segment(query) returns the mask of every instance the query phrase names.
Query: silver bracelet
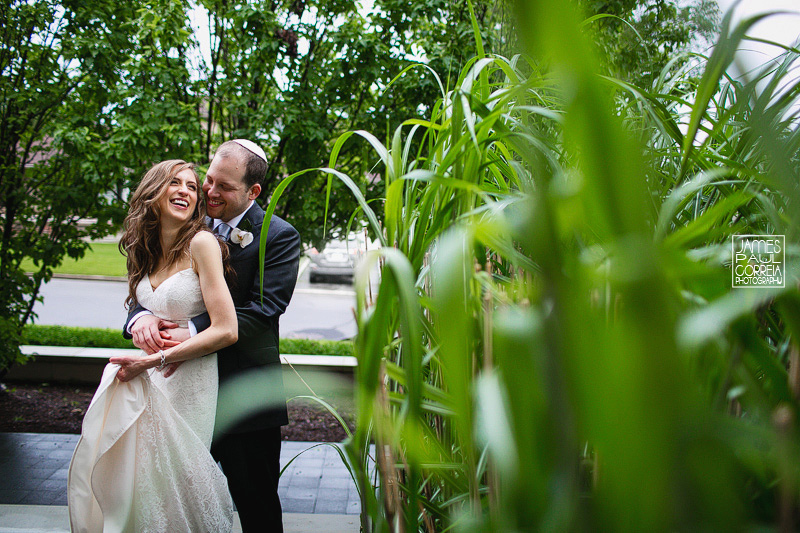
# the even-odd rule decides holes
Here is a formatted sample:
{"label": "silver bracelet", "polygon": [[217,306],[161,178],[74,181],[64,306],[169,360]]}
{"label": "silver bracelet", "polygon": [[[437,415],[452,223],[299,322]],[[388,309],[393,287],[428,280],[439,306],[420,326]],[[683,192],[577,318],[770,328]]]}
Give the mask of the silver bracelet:
{"label": "silver bracelet", "polygon": [[160,364],[157,369],[158,371],[162,371],[166,364],[166,356],[163,350],[159,350],[160,358]]}

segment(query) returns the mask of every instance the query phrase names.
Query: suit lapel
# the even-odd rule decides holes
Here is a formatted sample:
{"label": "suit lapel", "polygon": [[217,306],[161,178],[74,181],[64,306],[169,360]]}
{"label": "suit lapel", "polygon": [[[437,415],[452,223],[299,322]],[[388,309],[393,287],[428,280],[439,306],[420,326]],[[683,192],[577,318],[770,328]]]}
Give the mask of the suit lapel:
{"label": "suit lapel", "polygon": [[254,202],[250,209],[245,214],[238,227],[242,228],[242,224],[248,224],[252,227],[246,229],[251,232],[255,234],[260,232],[260,228],[263,222],[264,212],[258,204],[257,202]]}

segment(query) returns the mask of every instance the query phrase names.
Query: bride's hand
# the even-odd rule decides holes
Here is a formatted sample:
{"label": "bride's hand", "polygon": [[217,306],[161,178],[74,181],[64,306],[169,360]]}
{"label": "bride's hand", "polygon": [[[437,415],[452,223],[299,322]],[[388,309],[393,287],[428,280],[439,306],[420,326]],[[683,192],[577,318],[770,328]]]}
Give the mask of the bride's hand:
{"label": "bride's hand", "polygon": [[145,358],[121,356],[119,357],[110,357],[111,363],[120,365],[116,378],[123,382],[130,381],[150,367],[144,359]]}

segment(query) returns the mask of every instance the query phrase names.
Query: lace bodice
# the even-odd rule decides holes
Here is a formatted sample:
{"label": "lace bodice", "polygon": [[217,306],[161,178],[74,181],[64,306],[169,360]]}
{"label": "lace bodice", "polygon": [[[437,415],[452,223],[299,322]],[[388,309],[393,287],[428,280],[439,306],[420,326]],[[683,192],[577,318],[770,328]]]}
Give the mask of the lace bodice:
{"label": "lace bodice", "polygon": [[[166,379],[158,371],[151,371],[150,376],[151,380],[168,398],[176,410],[192,428],[206,445],[210,448],[215,416],[218,382],[216,355],[208,355],[184,362],[172,376]],[[144,276],[137,287],[137,299],[140,304],[158,317],[178,323],[181,327],[185,327],[189,319],[205,312],[206,308],[204,304],[198,276],[193,269],[189,268],[178,272],[167,278],[153,291],[148,275]]]}
{"label": "lace bodice", "polygon": [[192,268],[187,268],[176,273],[166,279],[153,291],[148,274],[137,285],[136,295],[138,303],[160,318],[178,323],[185,328],[188,320],[206,311],[198,277]]}

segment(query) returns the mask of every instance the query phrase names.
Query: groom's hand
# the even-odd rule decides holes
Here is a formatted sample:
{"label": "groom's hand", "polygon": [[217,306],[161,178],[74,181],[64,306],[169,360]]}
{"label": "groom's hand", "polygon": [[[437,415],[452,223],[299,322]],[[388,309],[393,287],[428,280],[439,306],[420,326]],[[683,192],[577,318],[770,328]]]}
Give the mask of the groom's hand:
{"label": "groom's hand", "polygon": [[163,335],[162,330],[177,328],[178,324],[158,318],[154,315],[146,315],[139,318],[130,329],[132,336],[134,345],[148,354],[152,354],[158,352],[158,350],[177,345],[179,343],[170,339],[170,334]]}

